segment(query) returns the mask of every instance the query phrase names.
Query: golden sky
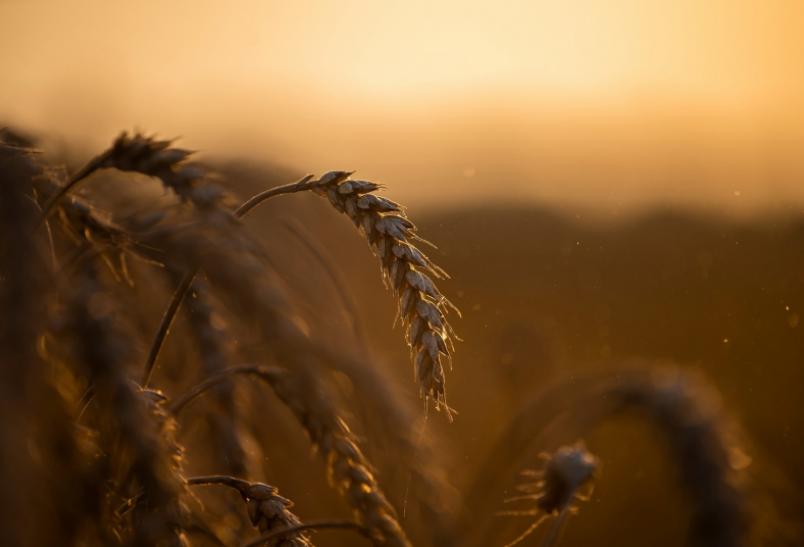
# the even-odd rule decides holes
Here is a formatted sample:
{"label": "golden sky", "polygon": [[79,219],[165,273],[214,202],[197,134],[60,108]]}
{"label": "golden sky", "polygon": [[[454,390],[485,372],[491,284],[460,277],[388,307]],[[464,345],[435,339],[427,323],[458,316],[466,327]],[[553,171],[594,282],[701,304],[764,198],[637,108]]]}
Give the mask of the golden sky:
{"label": "golden sky", "polygon": [[672,2],[644,0],[528,1],[216,1],[204,0],[161,2],[0,0],[0,120],[93,146],[103,146],[119,129],[137,127],[185,137],[185,143],[211,153],[246,155],[314,171],[345,167],[388,182],[399,197],[431,203],[505,195],[618,210],[645,203],[681,203],[733,211],[804,201],[804,5],[801,0],[684,0]]}

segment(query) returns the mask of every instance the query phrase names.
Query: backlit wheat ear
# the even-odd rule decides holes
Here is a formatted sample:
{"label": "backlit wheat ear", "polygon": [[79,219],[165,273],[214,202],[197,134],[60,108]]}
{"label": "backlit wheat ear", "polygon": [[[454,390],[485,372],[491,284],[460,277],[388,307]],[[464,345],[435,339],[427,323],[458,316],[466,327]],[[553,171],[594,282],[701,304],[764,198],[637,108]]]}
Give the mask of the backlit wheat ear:
{"label": "backlit wheat ear", "polygon": [[417,234],[415,225],[409,220],[400,204],[374,194],[381,186],[376,183],[350,179],[351,172],[334,171],[323,175],[314,185],[313,191],[329,198],[330,203],[339,211],[347,215],[364,234],[374,254],[379,258],[386,283],[398,298],[398,317],[406,328],[406,340],[410,348],[421,396],[434,402],[437,410],[443,408],[451,420],[451,412],[446,399],[444,363],[450,363],[456,335],[446,318],[449,309],[458,310],[435,286],[433,279],[444,279],[449,276],[416,246],[423,241]]}
{"label": "backlit wheat ear", "polygon": [[[291,501],[279,495],[278,490],[274,487],[266,484],[248,481],[229,476],[216,475],[190,478],[187,484],[194,485],[208,485],[217,484],[224,485],[237,490],[247,504],[249,518],[253,525],[257,527],[262,534],[269,533],[298,526],[302,524],[300,520],[290,509],[293,505]],[[313,547],[312,543],[306,534],[300,532],[286,535],[281,541],[274,544],[278,547]]]}

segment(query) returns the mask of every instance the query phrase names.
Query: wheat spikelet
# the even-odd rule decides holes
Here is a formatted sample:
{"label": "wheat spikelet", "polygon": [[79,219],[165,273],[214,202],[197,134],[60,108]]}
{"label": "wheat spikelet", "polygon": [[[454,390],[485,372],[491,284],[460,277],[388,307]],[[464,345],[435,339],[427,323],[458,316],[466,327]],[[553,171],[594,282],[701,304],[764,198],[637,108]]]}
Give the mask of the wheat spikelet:
{"label": "wheat spikelet", "polygon": [[326,174],[316,181],[313,188],[316,193],[327,197],[334,208],[347,215],[366,238],[373,252],[380,260],[384,280],[398,298],[398,318],[406,328],[406,340],[410,347],[416,379],[422,396],[428,401],[432,399],[437,410],[443,407],[450,420],[451,412],[446,399],[444,363],[450,363],[456,337],[446,317],[449,309],[457,310],[435,285],[432,279],[444,279],[449,276],[416,246],[423,241],[417,234],[415,225],[407,218],[402,205],[373,193],[382,187],[372,182],[348,179],[351,173],[335,171]]}

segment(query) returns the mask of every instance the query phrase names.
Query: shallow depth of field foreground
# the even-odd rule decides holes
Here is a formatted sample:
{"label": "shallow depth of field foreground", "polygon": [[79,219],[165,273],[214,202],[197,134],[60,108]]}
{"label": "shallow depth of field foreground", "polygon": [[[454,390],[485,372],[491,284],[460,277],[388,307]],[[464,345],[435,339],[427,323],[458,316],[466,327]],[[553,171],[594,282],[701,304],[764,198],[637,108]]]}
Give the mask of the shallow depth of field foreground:
{"label": "shallow depth of field foreground", "polygon": [[138,2],[0,0],[0,547],[581,547],[777,547],[804,545],[804,336],[804,88],[800,2],[523,2],[234,1]]}

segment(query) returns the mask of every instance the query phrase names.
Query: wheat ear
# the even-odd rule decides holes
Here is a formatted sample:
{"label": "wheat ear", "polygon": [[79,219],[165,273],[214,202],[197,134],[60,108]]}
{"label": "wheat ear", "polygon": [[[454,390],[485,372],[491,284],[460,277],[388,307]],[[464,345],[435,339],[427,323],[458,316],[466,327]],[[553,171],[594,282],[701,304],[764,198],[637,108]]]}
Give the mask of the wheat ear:
{"label": "wheat ear", "polygon": [[358,522],[368,530],[376,545],[395,547],[407,547],[411,545],[397,519],[396,513],[381,490],[373,474],[371,465],[361,451],[354,436],[315,377],[309,374],[291,374],[281,368],[244,365],[230,368],[226,372],[206,380],[175,400],[171,408],[174,413],[178,413],[192,400],[224,379],[227,374],[242,374],[253,375],[269,384],[279,399],[291,410],[307,433],[311,442],[319,451],[327,467],[328,480],[346,499],[352,507]]}
{"label": "wheat ear", "polygon": [[539,517],[523,532],[503,547],[512,547],[520,543],[536,530],[544,521],[551,517],[557,517],[541,546],[549,547],[555,542],[568,514],[574,510],[574,501],[586,501],[589,495],[584,495],[579,491],[593,480],[598,466],[598,459],[588,451],[581,441],[571,446],[562,446],[554,452],[539,454],[545,465],[539,470],[524,470],[521,475],[532,479],[517,486],[517,490],[524,494],[505,499],[506,503],[526,501],[535,502],[536,509],[499,511],[498,515],[521,516],[534,516]]}
{"label": "wheat ear", "polygon": [[326,174],[316,181],[313,190],[320,195],[327,197],[334,208],[348,216],[355,226],[362,231],[374,253],[380,261],[384,279],[398,299],[398,318],[406,328],[406,340],[409,345],[421,396],[427,401],[432,400],[437,410],[443,408],[450,419],[452,414],[446,398],[444,363],[450,364],[456,336],[446,317],[448,310],[459,311],[437,288],[432,279],[445,279],[449,276],[418,248],[418,244],[425,241],[418,236],[415,225],[409,220],[400,204],[375,194],[382,186],[372,182],[350,179],[350,172],[334,171]]}
{"label": "wheat ear", "polygon": [[168,188],[177,194],[182,201],[188,201],[201,208],[216,204],[225,196],[221,188],[203,181],[206,174],[203,168],[184,162],[193,152],[171,147],[172,140],[160,140],[137,133],[131,136],[123,131],[113,143],[111,147],[91,160],[70,179],[67,184],[49,199],[44,208],[43,217],[47,217],[53,208],[72,188],[98,170],[106,168],[112,168],[122,171],[136,172],[157,178]]}
{"label": "wheat ear", "polygon": [[[279,495],[278,491],[275,487],[262,483],[252,482],[226,475],[215,475],[189,478],[188,485],[223,485],[234,489],[238,491],[247,505],[249,517],[253,525],[257,527],[261,533],[265,534],[298,526],[302,524],[300,520],[290,509],[293,505],[291,501]],[[279,542],[275,543],[275,547],[313,547],[312,543],[306,535],[301,532],[297,533],[287,533]]]}

